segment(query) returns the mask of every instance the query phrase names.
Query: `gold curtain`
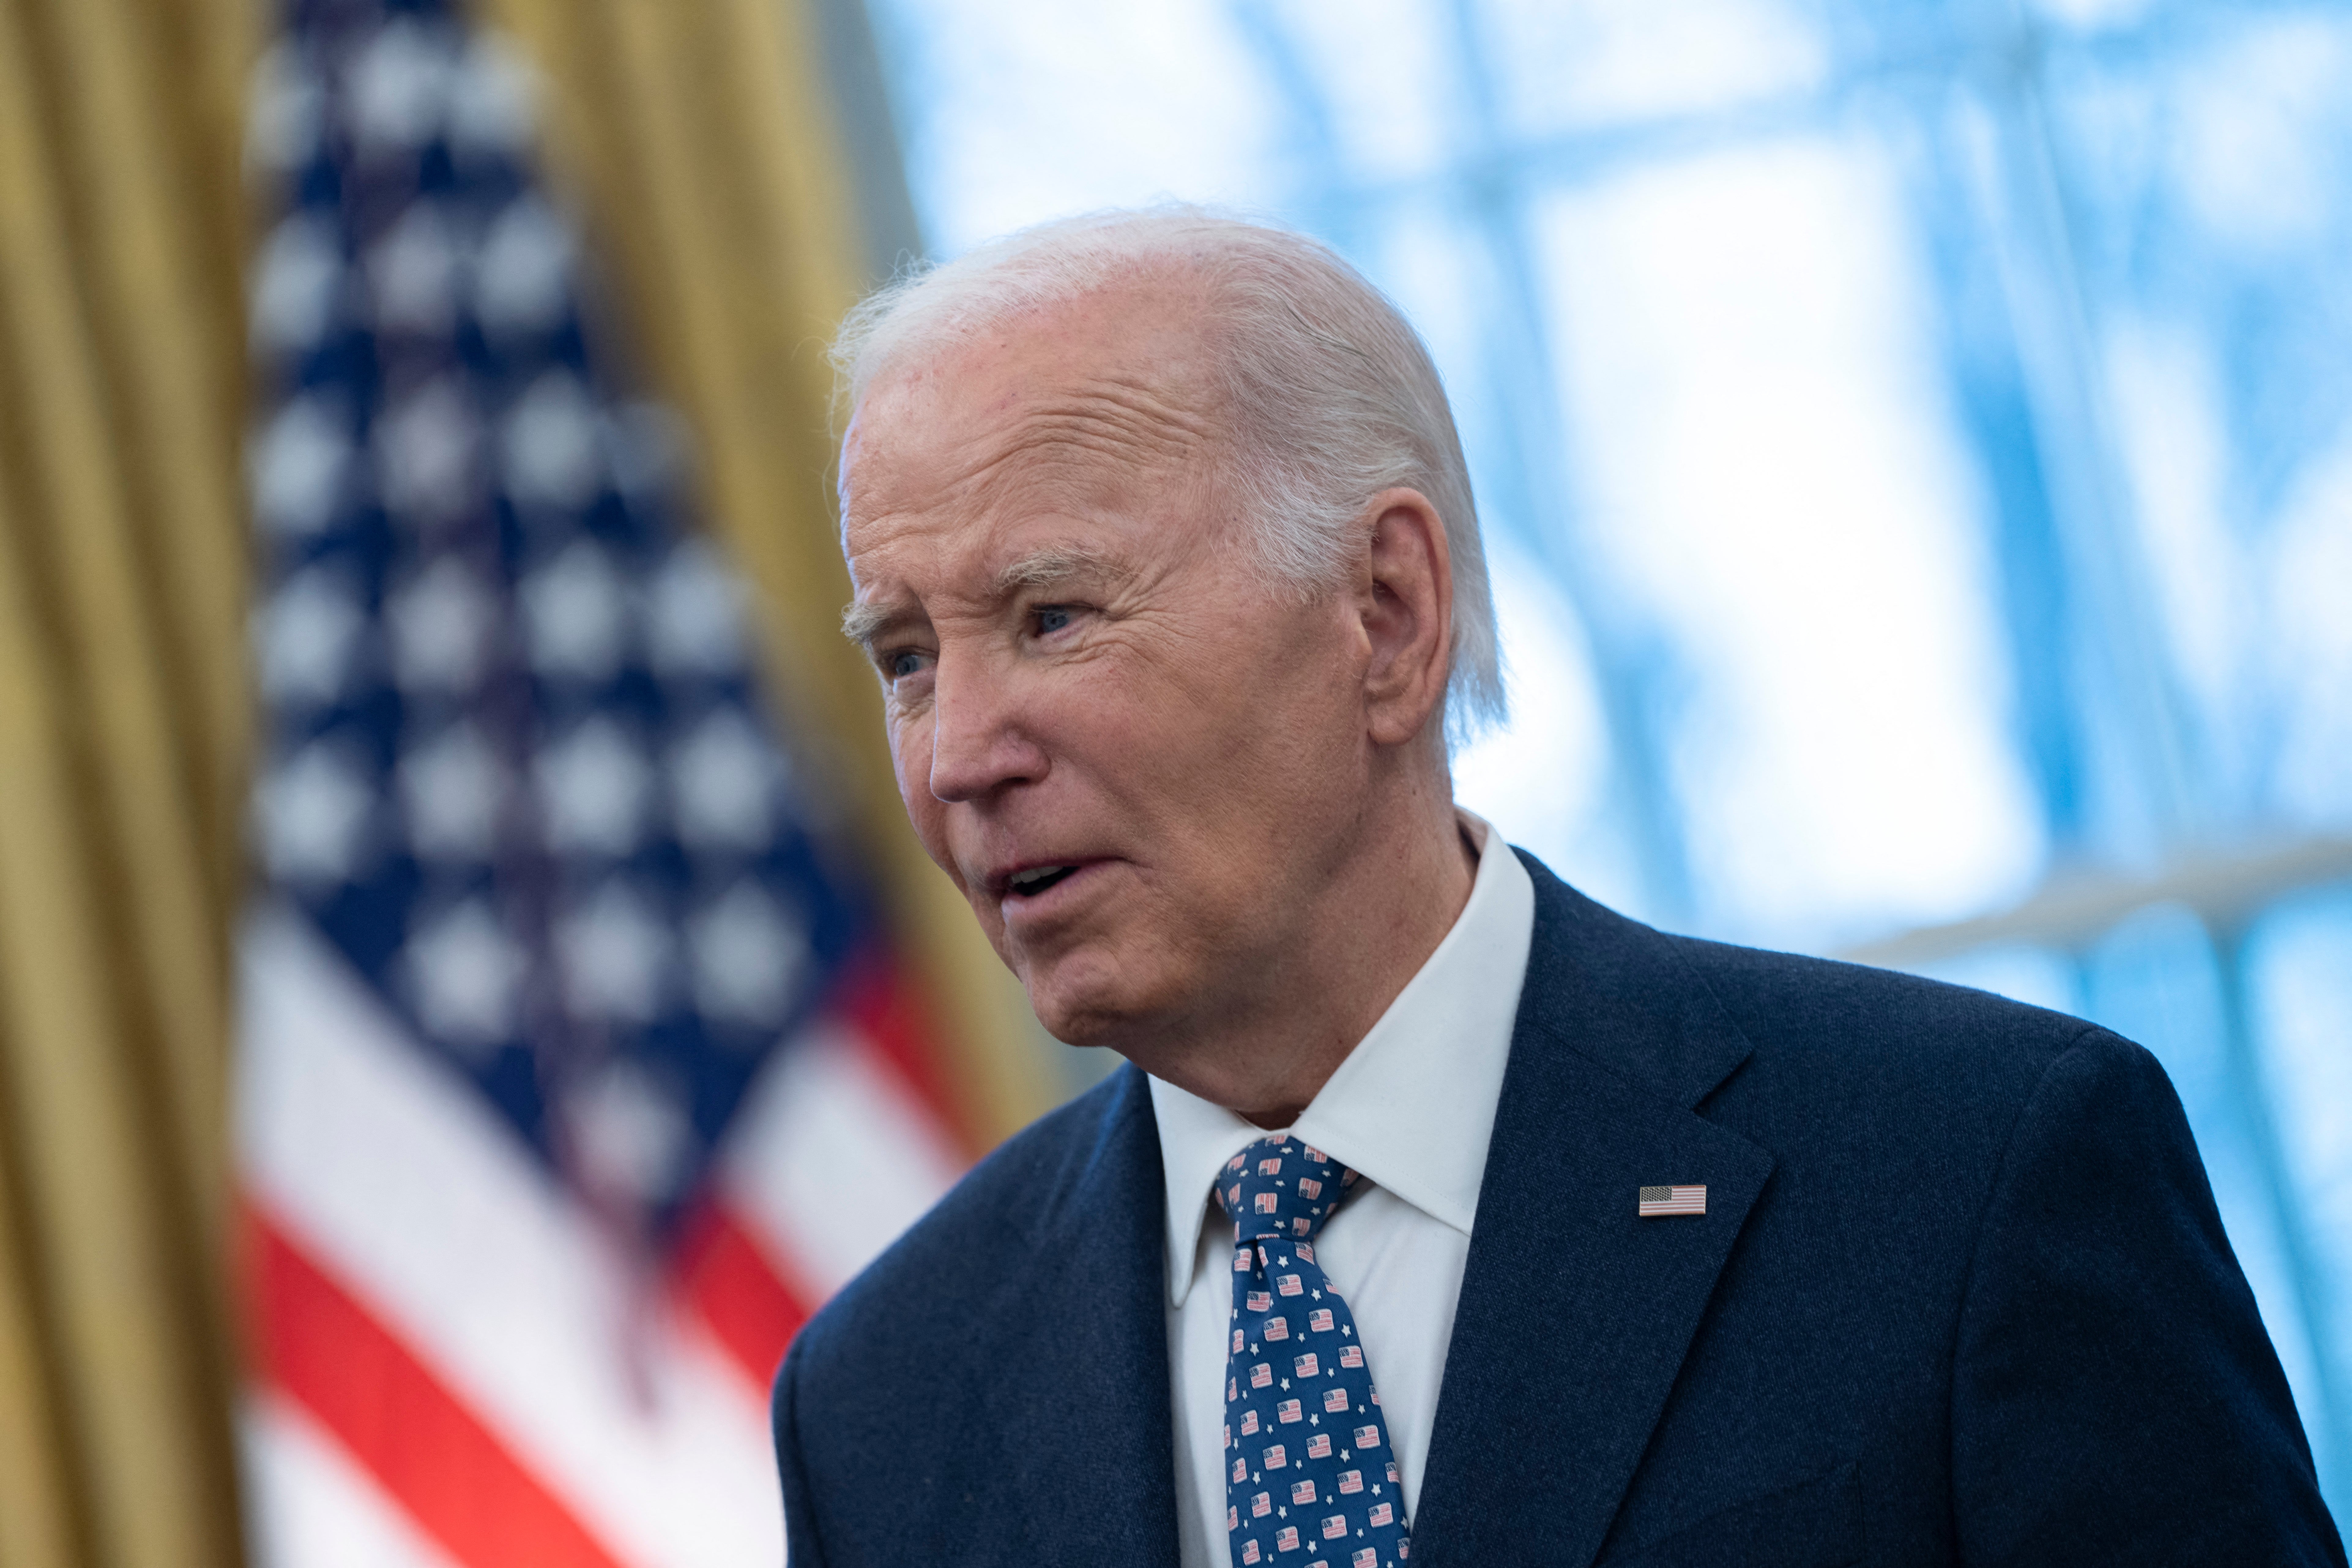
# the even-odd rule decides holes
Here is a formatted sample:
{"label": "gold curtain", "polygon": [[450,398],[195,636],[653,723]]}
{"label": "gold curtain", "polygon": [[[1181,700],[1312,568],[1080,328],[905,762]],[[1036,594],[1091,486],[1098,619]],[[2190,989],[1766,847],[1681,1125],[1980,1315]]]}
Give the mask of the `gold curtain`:
{"label": "gold curtain", "polygon": [[254,37],[244,0],[0,0],[0,1564],[208,1568],[240,1557],[229,1415],[235,1383],[225,1297],[226,934],[241,877],[237,829],[250,726],[244,684],[242,583],[247,555],[236,464],[241,410],[239,100]]}
{"label": "gold curtain", "polygon": [[[246,415],[240,271],[252,238],[239,163],[243,98],[269,12],[265,0],[0,0],[0,1568],[226,1568],[241,1558],[231,1419],[236,1373],[227,1299],[229,944],[243,889],[242,806],[253,729],[244,654],[247,548],[238,451]],[[694,432],[706,512],[758,585],[783,700],[803,736],[822,736],[951,1045],[948,1063],[975,1145],[986,1146],[1051,1103],[1059,1080],[1013,989],[902,823],[877,731],[872,680],[832,629],[847,586],[832,539],[824,337],[861,283],[861,239],[808,10],[790,0],[479,0],[479,16],[518,38],[547,84],[541,137],[615,282],[620,322],[652,390],[683,412]]]}

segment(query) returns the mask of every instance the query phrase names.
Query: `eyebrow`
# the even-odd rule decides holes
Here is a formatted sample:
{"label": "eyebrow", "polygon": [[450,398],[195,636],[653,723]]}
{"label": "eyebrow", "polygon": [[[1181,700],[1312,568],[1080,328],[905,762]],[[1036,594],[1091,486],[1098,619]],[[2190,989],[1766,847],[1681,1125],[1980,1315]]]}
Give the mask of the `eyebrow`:
{"label": "eyebrow", "polygon": [[843,636],[853,643],[870,648],[877,637],[894,626],[915,618],[913,612],[902,605],[852,602],[843,612],[841,628]]}
{"label": "eyebrow", "polygon": [[[1113,556],[1080,546],[1054,546],[1035,551],[1007,564],[996,574],[992,584],[992,596],[1002,601],[1024,588],[1043,587],[1077,576],[1124,576],[1128,568]],[[921,618],[919,611],[900,604],[852,602],[842,613],[841,629],[845,638],[869,648],[878,637],[898,625]]]}

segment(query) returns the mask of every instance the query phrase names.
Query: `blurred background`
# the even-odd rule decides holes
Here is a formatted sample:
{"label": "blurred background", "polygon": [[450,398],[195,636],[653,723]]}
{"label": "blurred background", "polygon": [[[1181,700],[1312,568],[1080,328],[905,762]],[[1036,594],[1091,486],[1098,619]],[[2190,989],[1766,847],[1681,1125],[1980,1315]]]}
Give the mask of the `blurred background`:
{"label": "blurred background", "polygon": [[1167,0],[1125,8],[1055,0],[0,0],[0,1563],[772,1563],[781,1545],[759,1400],[792,1329],[982,1150],[1108,1067],[1046,1041],[900,823],[865,670],[837,640],[825,337],[863,287],[1036,219],[1170,197],[1244,206],[1329,239],[1401,303],[1430,340],[1462,421],[1495,566],[1513,715],[1456,758],[1460,797],[1592,895],[1668,929],[1914,969],[2093,1017],[2150,1047],[2178,1085],[2338,1513],[2352,1507],[2352,5],[2171,0]]}

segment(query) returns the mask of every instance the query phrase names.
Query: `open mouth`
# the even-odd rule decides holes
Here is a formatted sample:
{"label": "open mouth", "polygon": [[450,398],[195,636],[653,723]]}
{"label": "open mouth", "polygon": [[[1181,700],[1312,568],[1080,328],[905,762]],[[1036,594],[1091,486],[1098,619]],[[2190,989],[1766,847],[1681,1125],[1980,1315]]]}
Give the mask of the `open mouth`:
{"label": "open mouth", "polygon": [[1032,868],[1013,874],[1007,881],[1007,896],[1013,899],[1034,897],[1065,879],[1078,868],[1074,864]]}

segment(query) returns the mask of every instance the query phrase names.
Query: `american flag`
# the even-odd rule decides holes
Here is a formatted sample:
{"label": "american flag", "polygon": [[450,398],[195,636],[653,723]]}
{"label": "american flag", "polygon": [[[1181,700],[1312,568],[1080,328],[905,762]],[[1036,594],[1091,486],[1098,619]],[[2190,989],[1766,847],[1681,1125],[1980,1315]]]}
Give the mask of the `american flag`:
{"label": "american flag", "polygon": [[738,583],[688,515],[675,422],[627,394],[592,319],[581,233],[535,176],[529,79],[510,51],[439,0],[294,0],[256,88],[253,158],[279,207],[255,264],[251,321],[262,400],[249,451],[258,568],[254,658],[268,712],[252,818],[262,878],[242,942],[239,1150],[253,1373],[246,1432],[258,1562],[471,1567],[775,1564],[783,1544],[763,1409],[767,1379],[797,1323],[942,1192],[963,1163],[870,889],[757,691]]}
{"label": "american flag", "polygon": [[1640,1187],[1637,1197],[1637,1216],[1642,1218],[1705,1214],[1706,1188],[1704,1184],[1653,1185]]}

